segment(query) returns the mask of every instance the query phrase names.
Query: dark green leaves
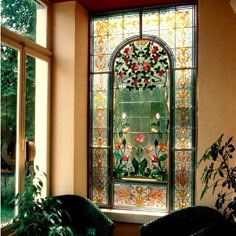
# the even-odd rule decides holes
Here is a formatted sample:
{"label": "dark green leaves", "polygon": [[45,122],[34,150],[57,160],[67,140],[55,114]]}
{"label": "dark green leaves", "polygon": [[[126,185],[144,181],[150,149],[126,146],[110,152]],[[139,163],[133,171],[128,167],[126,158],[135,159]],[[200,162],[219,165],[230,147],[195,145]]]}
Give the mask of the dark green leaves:
{"label": "dark green leaves", "polygon": [[30,174],[26,176],[25,181],[25,190],[21,193],[15,195],[14,201],[19,209],[18,213],[15,217],[13,221],[18,223],[16,231],[17,235],[33,235],[37,236],[46,235],[56,236],[57,235],[68,236],[73,235],[71,229],[67,226],[61,226],[62,216],[63,210],[62,210],[60,201],[50,196],[46,197],[42,197],[41,193],[43,186],[43,182],[41,178],[44,174],[38,173],[39,169],[37,165],[34,170],[30,169]]}
{"label": "dark green leaves", "polygon": [[[203,189],[201,193],[200,199],[202,199],[207,191],[211,189],[213,194],[218,191],[217,198],[214,206],[218,209],[222,208],[225,202],[229,199],[231,201],[230,197],[227,199],[227,196],[230,196],[232,192],[236,193],[236,167],[231,165],[230,164],[229,159],[232,159],[233,157],[232,153],[236,150],[233,144],[232,145],[233,138],[231,137],[222,145],[223,139],[223,133],[205,152],[202,156],[197,165],[198,166],[204,162],[206,162],[206,165],[203,171],[201,178],[202,183],[204,184]],[[236,214],[236,206],[231,213]]]}

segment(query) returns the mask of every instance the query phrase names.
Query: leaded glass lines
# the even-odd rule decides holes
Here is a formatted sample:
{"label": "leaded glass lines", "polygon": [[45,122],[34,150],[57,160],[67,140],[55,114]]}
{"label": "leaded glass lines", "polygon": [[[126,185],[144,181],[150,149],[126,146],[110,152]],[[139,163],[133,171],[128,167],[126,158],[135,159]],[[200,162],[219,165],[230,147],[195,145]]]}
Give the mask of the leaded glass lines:
{"label": "leaded glass lines", "polygon": [[[90,40],[91,44],[90,63],[90,93],[89,154],[91,174],[89,183],[91,199],[100,206],[115,208],[142,209],[155,209],[164,211],[186,207],[193,204],[194,197],[194,174],[193,169],[195,153],[195,135],[196,129],[195,118],[196,108],[195,101],[196,59],[195,22],[196,10],[194,5],[170,7],[121,12],[105,16],[95,16],[91,18],[91,33]],[[163,130],[159,148],[164,148],[168,162],[163,165],[168,169],[169,164],[173,167],[171,175],[168,171],[167,176],[172,176],[174,178],[154,179],[157,182],[150,182],[151,178],[143,181],[135,180],[137,176],[147,178],[146,173],[146,168],[155,161],[156,155],[151,156],[143,162],[145,170],[135,171],[135,177],[127,170],[138,163],[129,163],[125,176],[114,170],[114,156],[119,159],[128,160],[130,156],[117,152],[124,145],[132,151],[130,142],[138,142],[143,149],[136,149],[136,154],[142,156],[144,151],[147,156],[149,151],[153,151],[153,147],[149,146],[149,141],[156,136],[159,128]],[[134,61],[127,65],[123,64],[126,59],[129,46],[133,51],[132,45],[140,36],[144,39],[152,39],[150,46],[161,46],[168,55],[168,67],[164,68],[162,88],[159,88],[159,82],[150,83],[150,88],[145,84],[153,79],[145,80],[149,73],[142,73],[149,70],[153,65],[144,62],[140,63],[142,71],[137,81],[132,76],[132,70],[137,69]],[[121,129],[117,131],[118,125],[112,117],[116,117],[119,122],[123,122]],[[126,139],[119,140],[121,130]],[[154,74],[161,71],[161,63],[158,69]],[[147,122],[141,122],[140,119],[147,120]],[[113,143],[113,139],[117,134],[117,138]],[[143,96],[142,102],[138,96]],[[157,89],[157,94],[153,91]],[[118,102],[121,97],[122,102]]]}

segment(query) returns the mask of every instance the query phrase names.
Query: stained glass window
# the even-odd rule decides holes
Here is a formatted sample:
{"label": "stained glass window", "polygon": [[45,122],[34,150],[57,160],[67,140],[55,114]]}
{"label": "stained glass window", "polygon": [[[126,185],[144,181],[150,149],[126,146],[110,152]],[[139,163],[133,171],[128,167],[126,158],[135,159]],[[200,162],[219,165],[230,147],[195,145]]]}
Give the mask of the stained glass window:
{"label": "stained glass window", "polygon": [[196,26],[196,10],[194,5],[141,10],[91,17],[90,83],[89,162],[90,171],[89,182],[89,197],[99,206],[108,208],[125,209],[138,209],[167,211],[192,206],[194,199],[194,174],[195,144],[195,93],[196,71],[197,67],[195,58],[196,52],[196,42],[195,38]]}

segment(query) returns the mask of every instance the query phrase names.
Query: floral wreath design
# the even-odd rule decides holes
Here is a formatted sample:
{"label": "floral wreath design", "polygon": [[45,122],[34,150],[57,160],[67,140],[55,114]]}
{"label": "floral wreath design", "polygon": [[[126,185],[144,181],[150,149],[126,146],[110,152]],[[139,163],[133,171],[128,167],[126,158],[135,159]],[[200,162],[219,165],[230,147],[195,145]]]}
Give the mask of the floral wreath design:
{"label": "floral wreath design", "polygon": [[162,47],[156,43],[152,41],[144,40],[139,40],[131,43],[119,52],[116,58],[115,63],[115,67],[116,79],[119,83],[126,84],[126,88],[130,90],[134,89],[138,90],[143,89],[143,90],[148,89],[152,90],[157,87],[159,83],[165,84],[167,76],[168,63],[168,59],[166,51]]}

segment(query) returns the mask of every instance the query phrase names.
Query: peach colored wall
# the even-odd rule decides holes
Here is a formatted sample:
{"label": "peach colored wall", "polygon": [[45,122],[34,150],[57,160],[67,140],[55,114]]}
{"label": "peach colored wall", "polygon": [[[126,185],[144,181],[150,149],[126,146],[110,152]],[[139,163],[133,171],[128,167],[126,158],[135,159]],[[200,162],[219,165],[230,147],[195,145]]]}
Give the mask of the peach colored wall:
{"label": "peach colored wall", "polygon": [[[86,178],[87,180],[86,168],[87,112],[87,70],[88,30],[87,26],[88,18],[86,11],[74,2],[53,4],[53,46],[54,56],[52,89],[52,116],[51,127],[52,125],[51,156],[52,160],[51,165],[51,192],[54,194],[67,193],[75,193],[86,195]],[[198,64],[199,68],[198,73],[197,89],[198,99],[198,112],[197,116],[198,128],[198,132],[197,143],[198,151],[197,155],[199,159],[205,150],[223,131],[226,137],[233,135],[236,140],[236,123],[235,123],[236,111],[236,16],[231,7],[228,0],[199,0],[199,14]],[[199,199],[202,186],[200,180],[200,176],[203,166],[196,170],[196,204],[214,206],[214,197],[209,193],[201,202]],[[129,235],[138,235],[139,224],[126,224],[118,223],[114,233],[116,235],[128,235],[124,233],[130,231]]]}
{"label": "peach colored wall", "polygon": [[87,173],[86,165],[87,131],[87,67],[88,55],[87,51],[88,47],[88,16],[86,11],[76,2],[69,2],[65,3],[53,4],[52,21],[52,40],[54,59],[53,57],[52,80],[52,102],[51,106],[52,110],[51,127],[51,194],[77,193],[82,195],[86,195],[87,185],[86,179]]}
{"label": "peach colored wall", "polygon": [[[203,153],[218,137],[221,133],[225,133],[225,139],[232,135],[236,140],[236,15],[230,5],[229,0],[199,0],[199,43],[198,64],[199,68],[198,73],[198,158],[200,158]],[[196,204],[202,204],[214,207],[214,197],[210,193],[206,195],[202,201],[199,201],[200,193],[202,186],[199,180],[204,166],[198,169],[197,175]]]}
{"label": "peach colored wall", "polygon": [[76,59],[75,70],[76,79],[75,82],[75,102],[74,106],[75,110],[75,114],[74,118],[75,122],[75,132],[74,136],[75,150],[75,163],[74,161],[75,184],[74,188],[76,193],[87,195],[87,120],[88,122],[87,115],[88,103],[87,99],[88,83],[88,28],[88,16],[86,10],[76,3],[76,15],[75,19],[76,23],[76,41],[75,39],[76,48],[75,61]]}

